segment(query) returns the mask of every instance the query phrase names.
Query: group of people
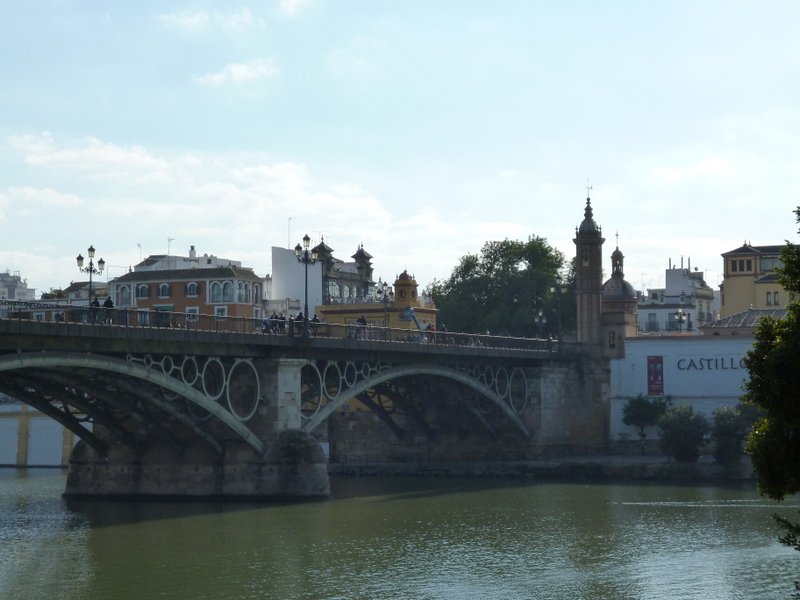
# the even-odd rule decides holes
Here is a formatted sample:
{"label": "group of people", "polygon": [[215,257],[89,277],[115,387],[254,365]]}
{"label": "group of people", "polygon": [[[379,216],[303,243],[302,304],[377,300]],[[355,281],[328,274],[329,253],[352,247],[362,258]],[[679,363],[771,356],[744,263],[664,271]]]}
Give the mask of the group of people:
{"label": "group of people", "polygon": [[101,316],[100,313],[100,303],[98,298],[96,295],[90,304],[89,311],[89,319],[91,323],[101,322],[104,323],[113,323],[113,314],[110,309],[114,308],[113,301],[109,295],[102,305],[104,310]]}
{"label": "group of people", "polygon": [[[304,316],[302,311],[295,316],[290,313],[288,317],[282,312],[278,313],[274,311],[269,317],[265,319],[261,330],[266,333],[286,333],[288,327],[289,333],[292,334],[296,331],[301,331],[303,326]],[[313,318],[309,320],[311,333],[315,335],[320,324],[320,319],[315,313]]]}

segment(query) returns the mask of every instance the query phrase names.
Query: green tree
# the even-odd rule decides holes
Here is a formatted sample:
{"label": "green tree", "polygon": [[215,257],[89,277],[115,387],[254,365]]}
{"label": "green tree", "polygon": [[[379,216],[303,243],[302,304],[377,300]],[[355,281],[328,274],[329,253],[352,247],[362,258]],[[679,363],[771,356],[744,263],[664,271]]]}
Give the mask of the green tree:
{"label": "green tree", "polygon": [[[440,311],[438,321],[447,326],[448,330],[475,333],[491,332],[505,335],[533,337],[540,333],[557,336],[559,320],[564,328],[570,328],[574,325],[573,270],[566,267],[563,255],[541,238],[532,236],[525,242],[510,240],[487,242],[478,254],[464,255],[447,280],[435,280],[427,289]],[[535,320],[540,308],[547,322],[542,324]],[[567,288],[559,290],[559,275]]]}
{"label": "green tree", "polygon": [[[769,318],[762,319],[755,331],[755,344],[745,357],[744,362],[749,371],[749,379],[745,385],[747,402],[760,409],[764,415],[755,423],[749,437],[747,447],[752,457],[760,491],[771,498],[780,499],[800,490],[800,368],[800,304],[793,300],[788,307],[788,315],[780,321]],[[800,293],[800,247],[788,242],[781,256],[784,266],[779,272],[779,282],[794,298]],[[800,223],[800,206],[794,211]]]}
{"label": "green tree", "polygon": [[714,411],[713,436],[715,442],[714,457],[716,462],[723,465],[732,465],[740,463],[743,452],[744,442],[751,427],[756,417],[753,410],[740,405],[733,408],[729,407],[718,408]]}
{"label": "green tree", "polygon": [[66,294],[63,289],[59,288],[50,288],[49,292],[44,292],[40,295],[42,300],[58,299],[66,298]]}
{"label": "green tree", "polygon": [[677,461],[683,463],[689,463],[696,462],[699,458],[701,448],[709,431],[709,421],[702,413],[696,412],[689,404],[682,404],[666,411],[658,420],[658,426],[660,430],[660,446],[663,452]]}
{"label": "green tree", "polygon": [[642,454],[644,454],[644,442],[647,435],[646,428],[651,427],[656,425],[659,419],[666,411],[669,405],[670,398],[661,396],[650,398],[640,394],[635,397],[628,399],[623,407],[623,413],[622,422],[626,425],[639,428],[639,433],[641,449]]}

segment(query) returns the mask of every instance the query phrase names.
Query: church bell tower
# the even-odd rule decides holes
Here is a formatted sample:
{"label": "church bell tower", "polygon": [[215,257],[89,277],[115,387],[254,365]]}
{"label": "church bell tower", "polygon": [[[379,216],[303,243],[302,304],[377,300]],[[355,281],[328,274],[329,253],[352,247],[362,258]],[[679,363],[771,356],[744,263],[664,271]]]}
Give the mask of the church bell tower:
{"label": "church bell tower", "polygon": [[591,345],[602,344],[602,311],[603,293],[602,270],[602,247],[604,240],[601,229],[594,220],[590,197],[587,196],[583,222],[576,229],[576,236],[574,240],[576,247],[576,259],[575,272],[577,315],[577,339],[579,343]]}

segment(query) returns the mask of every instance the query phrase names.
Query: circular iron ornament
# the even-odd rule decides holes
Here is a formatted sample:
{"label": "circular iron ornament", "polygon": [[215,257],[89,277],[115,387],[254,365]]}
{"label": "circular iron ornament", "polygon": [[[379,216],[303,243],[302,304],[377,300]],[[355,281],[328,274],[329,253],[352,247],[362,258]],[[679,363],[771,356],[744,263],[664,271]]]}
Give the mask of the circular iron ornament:
{"label": "circular iron ornament", "polygon": [[365,379],[369,377],[371,373],[371,367],[368,362],[363,362],[360,370],[362,378],[366,378]]}
{"label": "circular iron ornament", "polygon": [[200,372],[198,366],[197,361],[194,356],[184,357],[184,358],[180,368],[181,373],[181,377],[184,383],[189,386],[194,386],[200,376]]}
{"label": "circular iron ornament", "polygon": [[358,378],[358,370],[355,365],[352,361],[346,361],[343,377],[344,382],[347,387],[352,387],[357,382]]}
{"label": "circular iron ornament", "polygon": [[[321,409],[326,393],[323,384],[323,377],[315,363],[307,363],[302,367],[301,374],[301,418],[308,419],[314,416]],[[312,371],[310,374],[303,374],[308,368]],[[311,381],[315,382],[312,385]]]}
{"label": "circular iron ornament", "polygon": [[490,367],[484,367],[478,379],[482,381],[487,387],[492,388],[495,386],[495,375]]}
{"label": "circular iron ornament", "polygon": [[499,367],[496,372],[495,377],[495,390],[500,398],[505,399],[508,393],[510,384],[509,375],[505,367]]}
{"label": "circular iron ornament", "polygon": [[325,395],[328,399],[333,400],[339,396],[343,386],[343,375],[339,365],[337,362],[328,362],[325,367],[322,377],[323,383],[324,383],[323,388]]}
{"label": "circular iron ornament", "polygon": [[152,357],[149,353],[144,356],[142,363],[143,362],[144,366],[148,368],[152,368],[153,362],[154,362]]}
{"label": "circular iron ornament", "polygon": [[[260,382],[257,370],[250,359],[236,359],[228,372],[225,388],[227,404],[230,411],[237,419],[244,422],[252,418],[256,411],[261,397],[260,392]],[[244,414],[240,414],[231,398],[231,388],[236,392],[252,393],[252,404],[249,411]],[[237,371],[247,373],[246,367],[249,367],[249,372],[252,376],[253,385],[248,389],[247,381],[238,379],[242,375],[237,375]]]}
{"label": "circular iron ornament", "polygon": [[[207,360],[202,370],[202,384],[203,392],[210,398],[214,400],[219,400],[225,391],[226,383],[225,369],[220,359],[215,357]],[[215,388],[212,390],[212,384]]]}
{"label": "circular iron ornament", "polygon": [[174,368],[174,361],[170,355],[164,355],[161,359],[160,363],[162,371],[165,375],[171,375]]}
{"label": "circular iron ornament", "polygon": [[528,385],[527,378],[523,370],[516,366],[512,371],[509,380],[509,385],[508,402],[511,408],[518,414],[524,413],[527,408],[528,400]]}

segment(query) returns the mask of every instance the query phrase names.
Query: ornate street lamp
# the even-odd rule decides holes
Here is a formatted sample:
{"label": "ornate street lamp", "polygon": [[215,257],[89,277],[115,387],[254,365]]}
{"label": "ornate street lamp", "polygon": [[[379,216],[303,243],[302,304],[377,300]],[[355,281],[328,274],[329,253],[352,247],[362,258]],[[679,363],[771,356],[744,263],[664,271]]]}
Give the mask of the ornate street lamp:
{"label": "ornate street lamp", "polygon": [[98,275],[102,273],[106,262],[101,258],[97,261],[96,267],[93,260],[95,255],[95,248],[90,245],[87,251],[89,261],[88,265],[84,268],[84,258],[80,253],[76,258],[77,265],[80,271],[89,275],[89,305],[92,301],[92,278],[94,274]]}
{"label": "ornate street lamp", "polygon": [[389,325],[388,316],[388,309],[390,304],[394,298],[394,293],[392,290],[391,286],[379,279],[379,281],[374,292],[379,302],[381,302],[384,306],[384,340],[388,339],[388,329]]}
{"label": "ornate street lamp", "polygon": [[294,251],[298,262],[304,265],[305,275],[304,302],[303,325],[303,330],[302,334],[305,339],[310,337],[309,327],[308,302],[308,266],[313,265],[317,262],[318,256],[316,249],[310,250],[310,237],[306,234],[302,239],[302,247],[299,243],[295,246]]}
{"label": "ornate street lamp", "polygon": [[682,308],[675,311],[674,315],[673,315],[675,319],[678,324],[679,332],[680,334],[682,331],[682,325],[686,320],[687,316],[688,316],[686,312]]}
{"label": "ornate street lamp", "polygon": [[534,317],[534,322],[538,324],[539,330],[539,337],[541,338],[543,334],[543,327],[547,322],[547,317],[543,315],[543,309],[539,308],[536,315]]}

